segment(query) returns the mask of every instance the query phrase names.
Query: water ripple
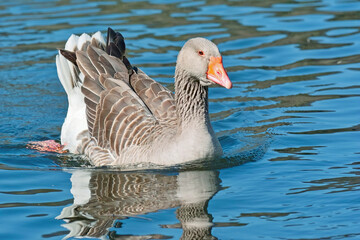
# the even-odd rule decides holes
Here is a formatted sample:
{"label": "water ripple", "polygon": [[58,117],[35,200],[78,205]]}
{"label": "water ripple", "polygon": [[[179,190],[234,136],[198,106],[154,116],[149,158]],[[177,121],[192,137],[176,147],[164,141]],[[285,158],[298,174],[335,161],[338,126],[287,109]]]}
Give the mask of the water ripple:
{"label": "water ripple", "polygon": [[[100,238],[109,234],[116,237],[180,238],[182,229],[184,236],[194,233],[184,226],[201,222],[208,237],[228,239],[238,236],[248,239],[262,238],[287,239],[356,239],[360,236],[357,220],[360,208],[358,203],[360,91],[359,77],[360,65],[360,1],[297,0],[293,1],[203,1],[160,0],[140,1],[70,1],[16,0],[0,2],[0,93],[2,101],[0,108],[0,175],[1,216],[6,216],[0,234],[1,239],[27,239],[30,233],[36,239],[52,237],[58,239],[69,235]],[[173,89],[173,76],[178,51],[186,40],[192,37],[203,36],[212,40],[218,45],[223,55],[223,60],[234,86],[231,91],[221,88],[210,88],[209,101],[212,123],[226,154],[214,163],[200,162],[168,169],[123,172],[118,169],[93,169],[86,161],[75,156],[40,153],[25,148],[28,141],[51,139],[59,139],[61,125],[66,113],[66,96],[57,78],[54,57],[58,50],[72,33],[105,31],[109,25],[126,37],[129,59],[148,74]],[[114,210],[110,213],[101,210],[98,206]],[[85,201],[90,192],[90,202]]]}

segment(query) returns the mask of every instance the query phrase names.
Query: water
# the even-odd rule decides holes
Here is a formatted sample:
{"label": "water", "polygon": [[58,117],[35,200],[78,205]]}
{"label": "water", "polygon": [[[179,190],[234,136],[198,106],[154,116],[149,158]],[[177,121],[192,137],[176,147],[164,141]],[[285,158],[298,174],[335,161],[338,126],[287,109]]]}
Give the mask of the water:
{"label": "water", "polygon": [[[0,2],[0,223],[0,239],[60,239],[64,238],[147,239],[200,239],[213,237],[220,239],[360,239],[359,221],[360,217],[360,140],[360,1],[345,0],[251,1],[141,1],[105,2],[85,0],[34,1],[17,0]],[[66,113],[66,96],[57,78],[54,58],[57,48],[62,47],[71,33],[94,32],[100,30],[104,33],[109,25],[126,37],[129,59],[154,78],[173,89],[174,67],[177,53],[184,42],[191,37],[204,36],[218,44],[230,77],[234,84],[234,89],[214,88],[210,90],[210,108],[213,125],[227,155],[211,163],[196,163],[176,168],[159,170],[123,171],[105,168],[95,169],[85,162],[72,156],[41,153],[25,148],[28,141],[59,139],[60,128]]]}

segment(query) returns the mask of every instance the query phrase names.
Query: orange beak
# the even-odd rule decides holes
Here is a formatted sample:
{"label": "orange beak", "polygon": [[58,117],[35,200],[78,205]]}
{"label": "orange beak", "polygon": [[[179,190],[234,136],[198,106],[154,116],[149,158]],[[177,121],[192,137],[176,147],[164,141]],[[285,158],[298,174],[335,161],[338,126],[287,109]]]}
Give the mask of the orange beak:
{"label": "orange beak", "polygon": [[228,89],[232,88],[232,84],[223,66],[222,61],[222,57],[210,57],[210,61],[208,67],[207,75],[207,79],[208,79]]}

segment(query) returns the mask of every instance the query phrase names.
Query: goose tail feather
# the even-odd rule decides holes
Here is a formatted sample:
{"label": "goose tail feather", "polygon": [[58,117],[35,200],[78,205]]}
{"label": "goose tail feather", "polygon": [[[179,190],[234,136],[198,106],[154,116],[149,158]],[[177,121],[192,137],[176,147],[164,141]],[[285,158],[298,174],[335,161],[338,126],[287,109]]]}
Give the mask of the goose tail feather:
{"label": "goose tail feather", "polygon": [[57,74],[62,85],[67,95],[69,105],[67,113],[61,132],[61,144],[65,145],[65,149],[73,153],[78,153],[78,150],[81,145],[81,135],[87,133],[86,105],[84,101],[84,96],[80,89],[84,80],[84,76],[80,71],[76,61],[76,51],[82,50],[86,49],[89,44],[96,44],[100,48],[105,49],[105,42],[100,32],[98,32],[91,36],[84,34],[80,36],[75,35],[71,35],[67,41],[64,49],[60,49],[56,57]]}

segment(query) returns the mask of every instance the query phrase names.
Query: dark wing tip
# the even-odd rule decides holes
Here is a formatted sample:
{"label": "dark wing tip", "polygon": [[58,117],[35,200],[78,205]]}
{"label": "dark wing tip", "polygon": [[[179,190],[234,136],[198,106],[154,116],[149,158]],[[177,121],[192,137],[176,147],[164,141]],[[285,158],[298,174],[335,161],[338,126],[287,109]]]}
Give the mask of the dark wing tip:
{"label": "dark wing tip", "polygon": [[76,56],[75,52],[70,51],[62,49],[59,49],[59,50],[61,54],[62,55],[68,60],[74,64],[76,66],[77,66],[76,59],[77,59]]}
{"label": "dark wing tip", "polygon": [[125,43],[124,38],[121,33],[115,31],[109,27],[108,29],[106,47],[106,51],[109,55],[117,57],[121,59],[122,59],[125,54],[126,47]]}
{"label": "dark wing tip", "polygon": [[126,47],[124,38],[122,34],[118,32],[116,32],[111,28],[109,27],[108,29],[106,47],[106,53],[110,55],[118,58],[122,60],[128,70],[130,75],[132,74],[133,70],[137,73],[137,68],[132,66],[129,61],[125,56]]}

